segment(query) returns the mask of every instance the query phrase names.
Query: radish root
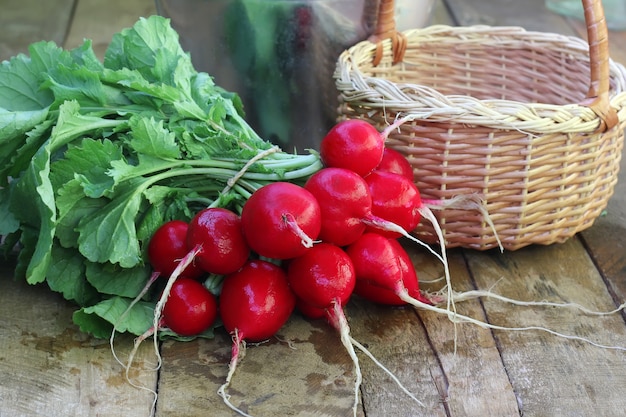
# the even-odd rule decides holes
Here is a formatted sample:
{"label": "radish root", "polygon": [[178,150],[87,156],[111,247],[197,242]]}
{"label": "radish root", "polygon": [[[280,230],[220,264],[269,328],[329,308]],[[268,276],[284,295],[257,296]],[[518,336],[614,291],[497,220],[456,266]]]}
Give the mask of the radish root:
{"label": "radish root", "polygon": [[116,353],[114,346],[114,340],[117,330],[118,325],[128,314],[140,299],[145,295],[152,285],[161,274],[158,272],[154,272],[149,279],[145,286],[115,322],[113,325],[113,327],[109,341],[111,351],[114,358],[121,366],[126,367],[126,366],[119,358]]}
{"label": "radish root", "polygon": [[495,226],[488,212],[484,206],[484,202],[480,196],[476,194],[470,194],[468,195],[459,195],[447,200],[437,200],[423,199],[422,201],[424,205],[431,209],[439,209],[437,210],[448,209],[475,210],[480,212],[484,220],[489,226],[493,232],[499,248],[502,253],[504,248],[498,234]]}
{"label": "radish root", "polygon": [[230,402],[230,395],[226,393],[227,388],[229,387],[239,362],[245,356],[246,346],[246,342],[241,337],[237,329],[235,329],[233,336],[233,343],[232,347],[231,360],[229,364],[229,370],[224,384],[220,386],[217,392],[223,399],[223,402],[234,411],[243,416],[248,417],[253,417],[240,409]]}
{"label": "radish root", "polygon": [[364,353],[367,356],[394,381],[398,385],[401,390],[417,403],[422,406],[426,406],[422,402],[413,395],[399,380],[392,372],[381,363],[376,358],[368,349],[356,340],[350,336],[351,343]]}
{"label": "radish root", "polygon": [[333,302],[330,309],[328,310],[327,315],[332,326],[339,331],[341,340],[353,362],[355,370],[355,383],[354,392],[353,415],[356,417],[359,400],[359,393],[362,380],[362,375],[358,359],[352,343],[352,338],[350,335],[350,328],[342,308],[341,304],[337,302]]}
{"label": "radish root", "polygon": [[132,308],[143,296],[158,277],[158,273],[152,274],[149,280],[140,293],[131,303],[114,324],[112,333],[109,341],[112,353],[115,359],[125,370],[125,377],[128,383],[132,386],[152,393],[154,397],[151,411],[151,415],[154,414],[158,395],[155,390],[137,383],[133,382],[130,376],[130,372],[134,358],[142,342],[152,336],[154,351],[157,358],[157,363],[151,371],[156,371],[161,368],[162,362],[158,341],[158,330],[162,328],[162,311],[173,285],[184,269],[188,267],[193,261],[197,254],[201,249],[200,244],[183,257],[170,276],[166,286],[160,298],[155,307],[153,325],[143,334],[137,337],[134,341],[133,348],[130,353],[127,362],[123,363],[116,354],[114,346],[114,339],[117,329],[117,325],[128,313]]}
{"label": "radish root", "polygon": [[[439,313],[448,316],[449,320],[456,324],[466,322],[474,324],[480,327],[496,330],[511,331],[542,331],[564,339],[581,341],[600,348],[612,350],[626,351],[626,347],[618,346],[611,346],[597,343],[589,339],[573,335],[569,335],[557,332],[547,328],[539,326],[509,327],[496,325],[484,322],[474,318],[453,312],[449,310],[422,302],[411,297],[405,288],[401,288],[397,291],[397,295],[404,301],[412,306]],[[622,307],[615,311],[621,311]],[[605,315],[610,313],[601,313]],[[456,341],[455,348],[456,350]]]}
{"label": "radish root", "polygon": [[428,250],[432,254],[438,258],[441,262],[445,262],[444,261],[443,257],[432,249],[429,245],[410,234],[406,230],[400,226],[392,222],[379,218],[372,216],[372,218],[362,219],[362,222],[367,225],[378,229],[401,234],[404,237],[422,246]]}

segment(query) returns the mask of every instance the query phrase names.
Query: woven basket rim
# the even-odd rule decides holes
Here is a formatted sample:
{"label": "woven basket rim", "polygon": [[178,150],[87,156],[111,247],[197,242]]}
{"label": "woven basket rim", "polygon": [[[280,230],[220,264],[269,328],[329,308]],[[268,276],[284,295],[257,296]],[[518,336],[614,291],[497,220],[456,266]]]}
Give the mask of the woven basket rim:
{"label": "woven basket rim", "polygon": [[[473,124],[497,129],[516,130],[537,134],[552,133],[593,133],[601,126],[601,120],[595,112],[583,104],[573,103],[564,105],[497,99],[480,99],[465,95],[446,95],[430,87],[412,83],[394,83],[386,79],[364,75],[360,68],[361,63],[369,62],[376,49],[375,43],[366,40],[358,43],[343,52],[338,59],[334,77],[343,102],[363,104],[376,109],[392,109],[396,112],[433,121]],[[589,46],[586,41],[578,37],[546,32],[537,32],[514,26],[492,26],[484,25],[462,26],[434,25],[425,28],[411,29],[401,32],[406,36],[408,48],[416,48],[423,43],[449,44],[456,43],[464,47],[491,48],[519,47],[520,43],[538,48],[548,48],[568,51],[574,59],[589,61]],[[610,105],[616,109],[620,121],[626,120],[626,70],[623,65],[609,59],[609,66],[611,87],[609,91]],[[390,39],[382,40],[383,62],[390,59],[392,43]]]}

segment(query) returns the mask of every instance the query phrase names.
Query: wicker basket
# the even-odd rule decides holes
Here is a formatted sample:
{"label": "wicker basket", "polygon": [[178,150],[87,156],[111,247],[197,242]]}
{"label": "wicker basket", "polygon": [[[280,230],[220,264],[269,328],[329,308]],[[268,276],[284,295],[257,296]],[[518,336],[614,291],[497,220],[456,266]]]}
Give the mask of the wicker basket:
{"label": "wicker basket", "polygon": [[[505,249],[515,250],[531,244],[549,244],[562,242],[590,226],[606,207],[617,180],[626,124],[626,69],[608,58],[607,32],[600,0],[584,0],[589,41],[555,34],[531,32],[515,27],[462,27],[436,26],[399,32],[394,30],[393,1],[381,0],[377,34],[370,40],[358,43],[340,56],[334,76],[340,96],[339,118],[362,118],[382,129],[397,117],[412,116],[414,120],[406,123],[388,139],[388,145],[404,153],[414,169],[415,181],[425,199],[449,201],[457,196],[480,195],[494,227],[476,210],[444,208],[435,213],[443,230],[447,248],[464,247],[484,250],[498,246],[497,235]],[[432,226],[423,221],[415,233],[429,243],[437,241]]]}

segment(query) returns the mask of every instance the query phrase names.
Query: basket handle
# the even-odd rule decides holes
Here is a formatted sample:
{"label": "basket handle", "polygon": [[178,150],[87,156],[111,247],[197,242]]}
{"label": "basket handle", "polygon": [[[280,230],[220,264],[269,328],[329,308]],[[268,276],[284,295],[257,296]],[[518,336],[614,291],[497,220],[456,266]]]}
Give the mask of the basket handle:
{"label": "basket handle", "polygon": [[601,0],[582,0],[584,9],[585,20],[587,27],[587,34],[589,46],[590,64],[590,82],[587,97],[581,104],[587,106],[596,113],[602,122],[598,129],[601,132],[608,130],[617,125],[619,121],[615,108],[610,106],[609,93],[609,58],[608,31]]}
{"label": "basket handle", "polygon": [[377,67],[380,62],[383,54],[382,41],[390,38],[392,42],[392,63],[395,64],[402,61],[406,50],[407,42],[406,36],[396,29],[395,18],[395,0],[380,0],[377,23],[374,33],[370,36],[368,40],[376,45],[376,49],[373,61],[373,65]]}
{"label": "basket handle", "polygon": [[[609,62],[608,31],[601,0],[582,0],[585,18],[589,48],[590,64],[590,75],[589,88],[586,98],[580,104],[590,108],[602,121],[597,131],[602,132],[608,130],[617,125],[619,121],[616,110],[610,106],[609,93]],[[368,40],[377,45],[372,65],[376,66],[380,63],[383,54],[382,41],[390,38],[392,42],[392,64],[402,61],[407,47],[407,38],[402,32],[397,31],[395,23],[395,0],[380,0],[377,24],[374,32]]]}

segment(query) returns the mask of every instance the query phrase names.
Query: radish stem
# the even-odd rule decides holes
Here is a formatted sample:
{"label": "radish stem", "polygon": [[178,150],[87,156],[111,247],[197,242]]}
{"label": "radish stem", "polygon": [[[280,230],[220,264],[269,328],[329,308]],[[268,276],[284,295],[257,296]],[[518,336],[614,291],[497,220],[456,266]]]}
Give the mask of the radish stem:
{"label": "radish stem", "polygon": [[311,248],[314,243],[313,239],[306,234],[298,224],[293,214],[289,213],[282,214],[282,216],[285,223],[294,234],[300,238],[303,246],[307,248]]}

